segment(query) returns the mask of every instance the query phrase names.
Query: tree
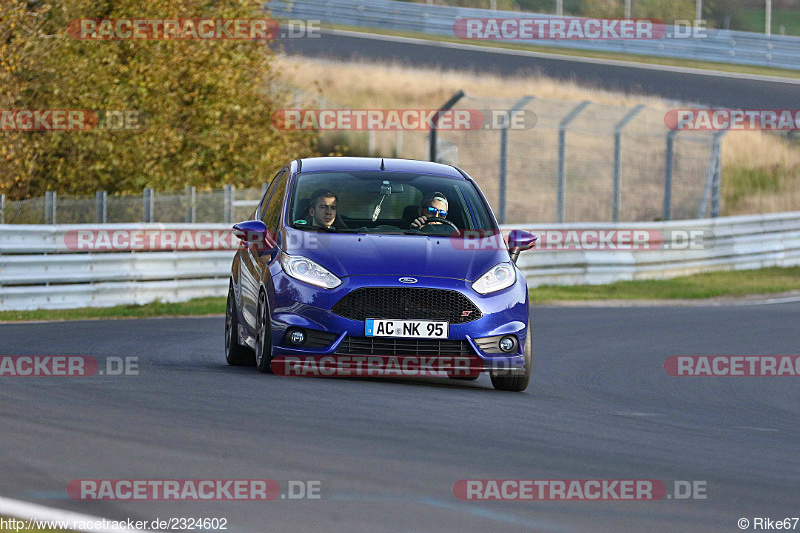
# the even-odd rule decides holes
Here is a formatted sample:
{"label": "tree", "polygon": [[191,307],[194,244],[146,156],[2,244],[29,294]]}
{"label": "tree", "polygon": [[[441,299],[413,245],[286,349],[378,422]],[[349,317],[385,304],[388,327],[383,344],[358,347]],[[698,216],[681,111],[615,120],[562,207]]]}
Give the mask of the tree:
{"label": "tree", "polygon": [[288,159],[313,155],[316,133],[277,131],[270,125],[273,111],[286,105],[286,94],[278,85],[279,76],[272,64],[273,54],[263,40],[81,40],[68,36],[67,27],[72,19],[108,19],[266,18],[257,0],[218,0],[199,9],[196,2],[185,0],[54,0],[48,3],[0,0],[0,47],[4,46],[0,68],[0,109],[95,109],[102,118],[104,110],[134,111],[147,118],[135,129],[110,130],[99,126],[91,131],[4,132],[0,155],[7,163],[0,168],[0,190],[13,198],[37,196],[48,190],[81,195],[100,189],[112,192],[133,192],[149,186],[160,190],[179,189],[186,185],[208,188],[225,185],[256,186],[269,180],[277,168]]}
{"label": "tree", "polygon": [[696,0],[635,0],[632,4],[632,16],[642,18],[656,18],[661,20],[668,24],[672,23],[676,20],[694,20],[696,13]]}
{"label": "tree", "polygon": [[618,0],[581,0],[580,9],[581,16],[593,18],[621,18],[624,14],[624,10],[623,3]]}

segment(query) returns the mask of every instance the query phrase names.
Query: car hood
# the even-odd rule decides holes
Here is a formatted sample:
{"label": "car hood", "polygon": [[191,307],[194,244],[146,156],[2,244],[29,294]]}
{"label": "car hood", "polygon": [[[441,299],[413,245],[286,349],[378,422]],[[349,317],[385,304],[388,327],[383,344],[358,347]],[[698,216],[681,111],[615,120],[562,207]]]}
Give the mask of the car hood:
{"label": "car hood", "polygon": [[355,234],[310,232],[287,229],[284,251],[291,255],[301,255],[315,261],[339,277],[366,275],[386,275],[453,278],[474,281],[496,264],[511,261],[500,236],[468,242],[463,239],[433,236],[406,235]]}

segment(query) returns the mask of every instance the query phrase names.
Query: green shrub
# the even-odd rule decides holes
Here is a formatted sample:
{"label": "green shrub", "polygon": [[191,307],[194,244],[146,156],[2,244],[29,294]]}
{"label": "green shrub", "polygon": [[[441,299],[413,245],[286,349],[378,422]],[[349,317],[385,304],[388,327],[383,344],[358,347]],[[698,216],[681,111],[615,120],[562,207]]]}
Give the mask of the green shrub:
{"label": "green shrub", "polygon": [[0,132],[0,192],[14,199],[43,195],[46,190],[82,195],[99,189],[115,192],[140,191],[144,186],[169,191],[188,185],[207,188],[231,184],[241,187],[256,187],[273,176],[276,169],[288,159],[314,154],[315,133],[285,132],[271,127],[271,112],[285,106],[286,96],[278,87],[279,75],[272,66],[273,53],[264,41],[238,40],[135,40],[77,40],[66,34],[69,20],[84,18],[264,18],[259,0],[221,0],[199,3],[177,0],[54,0],[47,2],[0,0],[0,58],[0,109],[56,109],[135,110],[149,116],[140,130],[100,130],[64,132]]}

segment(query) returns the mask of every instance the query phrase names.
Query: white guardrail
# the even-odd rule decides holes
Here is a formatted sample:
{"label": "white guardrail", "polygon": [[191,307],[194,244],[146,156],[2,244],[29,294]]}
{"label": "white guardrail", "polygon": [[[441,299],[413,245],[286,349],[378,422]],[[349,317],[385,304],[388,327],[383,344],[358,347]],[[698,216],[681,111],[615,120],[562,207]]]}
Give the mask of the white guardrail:
{"label": "white guardrail", "polygon": [[[578,39],[545,39],[508,41],[555,47],[689,59],[734,64],[764,66],[800,70],[800,37],[725,30],[710,30],[692,38],[669,38],[648,40]],[[554,16],[527,12],[495,11],[487,9],[431,5],[390,0],[275,0],[265,4],[272,17],[282,19],[319,20],[325,23],[368,28],[422,33],[454,37],[453,25],[460,18],[554,18]],[[678,30],[671,25],[665,29],[670,36]]]}
{"label": "white guardrail", "polygon": [[[207,296],[225,296],[233,254],[233,250],[120,252],[77,252],[68,243],[67,232],[78,230],[230,230],[228,224],[112,224],[108,225],[0,225],[0,310],[48,309],[142,304],[158,300],[172,302]],[[532,224],[503,226],[504,234],[513,229],[527,229],[540,234],[545,231],[562,235],[565,242],[580,241],[580,236],[604,232],[635,231],[648,235],[651,243],[636,250],[558,250],[542,248],[523,253],[518,260],[530,287],[546,285],[600,284],[623,280],[667,278],[707,271],[800,265],[800,212],[682,221],[643,223],[606,223]],[[702,235],[701,243],[685,240],[689,235]]]}

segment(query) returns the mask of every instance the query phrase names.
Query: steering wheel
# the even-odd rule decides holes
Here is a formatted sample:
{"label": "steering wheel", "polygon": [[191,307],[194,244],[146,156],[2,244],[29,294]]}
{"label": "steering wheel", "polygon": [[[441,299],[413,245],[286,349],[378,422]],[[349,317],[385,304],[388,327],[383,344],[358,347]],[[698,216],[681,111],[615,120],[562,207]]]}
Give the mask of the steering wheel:
{"label": "steering wheel", "polygon": [[448,220],[444,218],[438,217],[431,217],[426,220],[419,228],[420,229],[425,226],[434,222],[438,222],[450,225],[456,232],[460,231],[455,224]]}

